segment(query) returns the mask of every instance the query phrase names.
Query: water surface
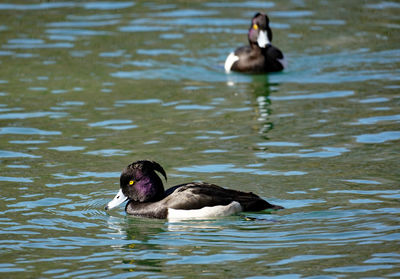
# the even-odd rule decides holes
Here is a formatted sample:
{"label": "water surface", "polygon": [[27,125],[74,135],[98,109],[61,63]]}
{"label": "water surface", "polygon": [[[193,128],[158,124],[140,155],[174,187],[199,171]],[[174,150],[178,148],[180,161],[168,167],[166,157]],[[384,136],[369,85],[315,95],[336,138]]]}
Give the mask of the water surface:
{"label": "water surface", "polygon": [[[212,278],[246,278],[259,277],[282,278],[394,278],[400,276],[399,229],[399,165],[400,115],[399,104],[400,54],[399,3],[387,1],[308,1],[287,0],[276,2],[245,1],[184,3],[180,1],[58,2],[0,2],[0,272],[4,278],[190,278],[201,275]],[[223,219],[180,222],[171,222],[126,216],[122,207],[107,213],[102,209],[118,190],[120,170],[132,161],[146,158],[158,161],[168,171],[168,186],[191,181],[207,181],[238,190],[253,191],[268,200],[287,208],[278,212],[248,213]],[[246,35],[250,19],[257,10],[269,13],[274,34],[273,43],[283,50],[288,60],[288,68],[282,73],[257,76],[223,73],[223,62],[229,52],[246,42]]]}

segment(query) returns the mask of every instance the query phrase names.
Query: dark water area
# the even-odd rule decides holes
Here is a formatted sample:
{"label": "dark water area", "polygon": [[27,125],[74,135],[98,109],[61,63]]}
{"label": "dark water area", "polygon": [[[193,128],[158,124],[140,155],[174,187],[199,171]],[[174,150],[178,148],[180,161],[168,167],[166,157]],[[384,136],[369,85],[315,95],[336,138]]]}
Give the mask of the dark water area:
{"label": "dark water area", "polygon": [[[250,1],[218,2],[196,1],[76,2],[0,1],[0,278],[194,278],[198,276],[215,278],[400,278],[400,144],[400,4],[396,1],[317,1],[286,0],[277,2]],[[277,212],[246,213],[222,219],[173,222],[126,216],[122,206],[107,213],[103,207],[118,191],[120,171],[128,164],[139,159],[151,159],[161,163],[168,175],[167,187],[190,181],[206,181],[234,189],[255,192],[270,202],[287,208]],[[289,64],[285,72],[266,75],[225,74],[223,64],[227,55],[237,47],[247,43],[247,31],[251,18],[259,10],[270,16],[274,44],[284,52]]]}

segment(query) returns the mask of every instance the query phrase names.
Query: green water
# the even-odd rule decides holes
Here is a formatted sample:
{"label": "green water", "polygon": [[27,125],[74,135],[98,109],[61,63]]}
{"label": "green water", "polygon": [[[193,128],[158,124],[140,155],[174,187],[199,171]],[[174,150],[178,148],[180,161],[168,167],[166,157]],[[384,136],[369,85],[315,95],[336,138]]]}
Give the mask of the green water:
{"label": "green water", "polygon": [[[200,276],[212,278],[372,278],[394,278],[400,276],[399,213],[400,67],[400,5],[394,1],[271,1],[208,2],[160,1],[147,2],[78,2],[0,1],[0,278],[194,278]],[[167,187],[190,181],[206,181],[230,188],[255,192],[272,203],[283,205],[287,209],[274,213],[252,213],[215,220],[177,222],[127,217],[122,206],[108,213],[102,209],[118,190],[120,172],[128,164],[139,159],[151,159],[161,163],[168,175]],[[230,51],[245,43],[250,19],[257,10],[267,12],[271,20],[273,43],[283,51],[288,61],[288,68],[282,73],[258,76],[223,73],[223,63]]]}

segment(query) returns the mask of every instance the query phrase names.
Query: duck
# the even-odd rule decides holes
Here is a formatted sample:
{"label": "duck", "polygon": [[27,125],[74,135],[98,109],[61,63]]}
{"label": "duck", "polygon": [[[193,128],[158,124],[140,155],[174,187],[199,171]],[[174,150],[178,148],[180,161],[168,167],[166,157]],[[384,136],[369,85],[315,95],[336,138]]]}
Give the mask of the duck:
{"label": "duck", "polygon": [[248,34],[249,45],[240,47],[229,54],[225,61],[224,67],[226,73],[230,73],[232,71],[254,74],[259,74],[271,72],[278,72],[283,70],[286,66],[286,62],[283,54],[281,50],[271,44],[272,40],[272,31],[269,25],[269,19],[267,15],[263,13],[256,13],[252,19]]}
{"label": "duck", "polygon": [[163,184],[162,180],[156,172],[160,174],[167,180],[166,172],[160,164],[154,161],[148,160],[139,160],[128,165],[122,172],[120,176],[120,189],[114,198],[106,205],[105,210],[109,210],[116,207],[126,201],[128,201],[125,207],[126,214],[142,217],[174,220],[189,219],[196,219],[213,218],[234,215],[243,211],[249,211],[253,212],[268,209],[278,210],[283,208],[282,206],[274,205],[261,198],[257,195],[251,192],[245,192],[224,188],[211,183],[201,182],[193,182],[177,185],[165,190]]}

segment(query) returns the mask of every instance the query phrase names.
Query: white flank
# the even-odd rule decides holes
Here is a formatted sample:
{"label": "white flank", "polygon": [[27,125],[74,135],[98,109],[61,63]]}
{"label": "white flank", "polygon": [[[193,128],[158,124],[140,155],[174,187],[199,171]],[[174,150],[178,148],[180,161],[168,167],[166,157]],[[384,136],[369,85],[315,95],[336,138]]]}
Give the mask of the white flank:
{"label": "white flank", "polygon": [[168,208],[168,214],[167,218],[170,220],[176,220],[199,219],[204,219],[211,218],[228,216],[233,215],[242,211],[243,210],[239,202],[234,201],[229,204],[225,206],[219,205],[220,206],[205,207],[198,209],[186,210],[180,209],[176,209]]}
{"label": "white flank", "polygon": [[234,52],[231,52],[226,59],[224,67],[227,74],[228,73],[231,71],[232,66],[235,62],[239,60],[239,57],[234,54]]}
{"label": "white flank", "polygon": [[119,205],[128,199],[122,192],[121,188],[119,191],[112,201],[111,201],[107,204],[106,209],[107,210],[111,209]]}
{"label": "white flank", "polygon": [[270,45],[270,41],[268,40],[267,33],[266,31],[261,31],[260,30],[259,35],[257,39],[257,42],[260,48],[265,48],[269,43]]}

